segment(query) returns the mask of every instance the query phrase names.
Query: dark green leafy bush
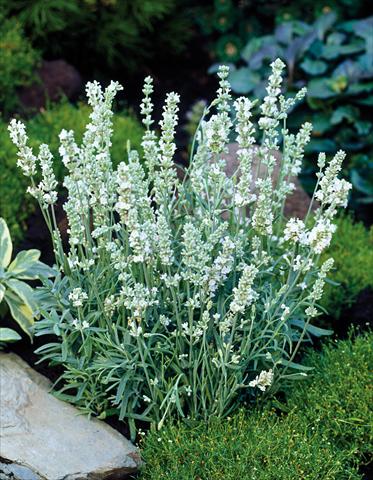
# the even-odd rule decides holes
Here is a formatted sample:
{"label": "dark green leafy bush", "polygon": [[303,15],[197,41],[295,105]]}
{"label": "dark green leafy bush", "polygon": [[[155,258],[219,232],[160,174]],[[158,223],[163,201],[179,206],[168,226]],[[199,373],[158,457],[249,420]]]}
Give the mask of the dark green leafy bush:
{"label": "dark green leafy bush", "polygon": [[0,113],[7,114],[18,106],[17,88],[30,84],[34,79],[34,72],[39,60],[39,54],[31,45],[24,35],[21,24],[15,19],[5,19],[0,11],[0,109]]}
{"label": "dark green leafy bush", "polygon": [[[35,207],[35,201],[26,193],[27,181],[17,166],[17,159],[16,150],[10,140],[6,122],[0,122],[0,167],[0,215],[6,219],[13,239],[17,241],[21,239],[25,228],[25,221]],[[29,120],[27,124],[31,145],[37,149],[41,143],[48,143],[54,156],[55,173],[59,179],[63,178],[64,168],[58,153],[59,140],[58,135],[62,129],[73,129],[76,133],[76,139],[80,141],[89,118],[90,110],[86,104],[80,104],[77,108],[65,101],[44,111]],[[133,148],[140,148],[143,129],[133,115],[119,113],[114,116],[114,130],[112,152],[115,165],[126,157],[127,148],[126,144],[129,139]]]}
{"label": "dark green leafy bush", "polygon": [[[145,58],[149,58],[160,49],[177,52],[184,47],[190,35],[190,24],[184,8],[175,0],[120,0],[56,0],[52,1],[38,0],[15,0],[11,2],[0,0],[6,6],[8,15],[15,15],[24,26],[33,43],[41,49],[44,55],[55,57],[61,56],[74,64],[80,69],[99,69],[103,71],[108,68],[117,68],[127,71],[132,71],[139,67]],[[84,44],[84,49],[76,47]]]}
{"label": "dark green leafy bush", "polygon": [[[371,407],[371,380],[373,335],[369,334],[354,340],[340,341],[336,349],[330,346],[324,348],[322,354],[316,352],[309,354],[308,365],[314,368],[312,378],[296,384],[288,393],[288,403],[277,404],[277,412],[269,406],[249,414],[243,411],[227,420],[212,420],[210,424],[196,423],[189,425],[182,424],[167,427],[161,431],[148,434],[141,444],[143,448],[142,454],[146,463],[140,478],[142,480],[221,480],[295,480],[315,479],[332,480],[355,480],[364,478],[358,471],[358,465],[365,462],[373,446],[372,429],[373,413]],[[278,407],[284,414],[278,415]]]}
{"label": "dark green leafy bush", "polygon": [[327,283],[325,287],[324,294],[321,302],[324,308],[333,316],[338,318],[344,309],[349,307],[356,299],[359,293],[364,289],[368,287],[373,288],[373,226],[369,232],[362,223],[354,223],[350,217],[342,217],[337,222],[338,229],[336,234],[333,238],[331,245],[324,257],[326,258],[333,257],[335,262],[334,266],[335,270],[331,273],[331,280],[339,284],[338,289],[333,285]]}
{"label": "dark green leafy bush", "polygon": [[[367,204],[373,202],[373,125],[370,111],[373,104],[373,60],[372,45],[373,17],[336,24],[336,14],[331,12],[318,18],[312,25],[299,21],[290,21],[279,24],[273,34],[251,39],[242,51],[241,56],[244,66],[239,66],[231,71],[230,80],[234,91],[238,94],[250,94],[257,98],[265,96],[265,79],[268,74],[270,62],[279,56],[287,63],[288,73],[286,81],[286,92],[293,92],[303,85],[307,86],[308,92],[307,100],[296,108],[288,127],[294,129],[306,121],[311,121],[314,126],[313,138],[307,148],[310,158],[316,158],[315,153],[322,151],[332,154],[341,148],[349,152],[349,161],[345,166],[345,175],[353,183],[352,206],[356,208],[362,203]],[[306,187],[312,177],[315,167],[312,162],[308,162],[304,171]]]}

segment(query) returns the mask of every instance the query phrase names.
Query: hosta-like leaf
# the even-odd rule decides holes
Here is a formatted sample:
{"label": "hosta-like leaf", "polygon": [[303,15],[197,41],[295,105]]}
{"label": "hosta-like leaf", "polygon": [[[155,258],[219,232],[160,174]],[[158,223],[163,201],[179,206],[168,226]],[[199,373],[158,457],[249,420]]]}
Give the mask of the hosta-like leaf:
{"label": "hosta-like leaf", "polygon": [[264,41],[263,39],[259,38],[252,38],[247,44],[242,51],[241,54],[242,59],[248,62],[253,54],[261,47]]}
{"label": "hosta-like leaf", "polygon": [[352,184],[353,184],[354,188],[367,195],[372,196],[373,194],[373,184],[367,180],[361,177],[357,170],[352,168],[350,176]]}
{"label": "hosta-like leaf", "polygon": [[319,136],[323,134],[332,128],[331,124],[330,123],[330,117],[331,116],[323,114],[317,113],[313,116],[312,122],[314,127],[313,129],[313,133],[315,136]]}
{"label": "hosta-like leaf", "polygon": [[344,120],[346,120],[351,123],[352,122],[358,118],[359,118],[359,109],[356,107],[349,105],[345,105],[347,106],[341,106],[339,107],[334,111],[332,116],[330,120],[331,124],[335,125],[340,123]]}
{"label": "hosta-like leaf", "polygon": [[312,79],[307,86],[308,91],[308,95],[311,97],[327,99],[336,96],[336,92],[332,90],[328,78],[320,78],[316,79]]}
{"label": "hosta-like leaf", "polygon": [[317,35],[319,39],[323,39],[325,35],[325,34],[335,22],[337,18],[337,15],[332,11],[330,12],[320,16],[314,23],[314,27],[317,33]]}
{"label": "hosta-like leaf", "polygon": [[228,79],[234,92],[238,94],[246,94],[252,91],[259,83],[261,79],[260,75],[256,72],[252,72],[249,68],[240,68],[232,72],[231,72]]}
{"label": "hosta-like leaf", "polygon": [[278,41],[284,44],[288,44],[291,41],[293,32],[293,23],[291,22],[285,22],[281,24],[280,24],[276,27],[274,35],[277,41]]}
{"label": "hosta-like leaf", "polygon": [[1,303],[4,297],[4,296],[6,289],[4,285],[2,284],[0,284],[0,303]]}
{"label": "hosta-like leaf", "polygon": [[356,121],[354,122],[354,126],[356,129],[359,135],[364,135],[362,136],[368,135],[372,128],[372,123],[368,121],[364,121],[362,120],[360,121]]}
{"label": "hosta-like leaf", "polygon": [[329,45],[340,45],[345,41],[346,37],[346,35],[340,32],[333,32],[328,35],[326,42]]}
{"label": "hosta-like leaf", "polygon": [[305,59],[300,65],[303,70],[307,73],[311,75],[319,75],[325,73],[328,67],[326,63],[324,61],[320,60],[312,60],[309,58],[305,58]]}
{"label": "hosta-like leaf", "polygon": [[358,40],[353,43],[346,45],[324,45],[322,49],[321,56],[325,59],[330,60],[335,59],[342,55],[351,55],[365,50],[365,42],[362,40]]}
{"label": "hosta-like leaf", "polygon": [[11,259],[12,251],[12,243],[9,230],[7,225],[4,219],[0,217],[0,267],[5,269],[9,264]]}
{"label": "hosta-like leaf", "polygon": [[305,149],[306,152],[319,152],[321,151],[327,153],[332,153],[336,151],[337,147],[336,143],[334,141],[327,139],[312,139],[308,144]]}
{"label": "hosta-like leaf", "polygon": [[20,340],[22,338],[21,337],[17,332],[12,329],[8,328],[0,328],[0,343],[8,343]]}
{"label": "hosta-like leaf", "polygon": [[42,277],[50,278],[56,275],[56,271],[47,265],[39,261],[40,254],[40,250],[31,250],[27,251],[21,251],[9,266],[8,271],[9,274],[22,280],[33,280],[38,279]]}
{"label": "hosta-like leaf", "polygon": [[31,250],[19,252],[15,258],[9,266],[8,271],[12,273],[12,275],[17,276],[24,271],[32,267],[35,262],[39,260],[40,256],[40,251],[35,249],[31,249]]}
{"label": "hosta-like leaf", "polygon": [[24,282],[17,279],[9,279],[6,283],[7,287],[11,289],[14,293],[20,297],[23,302],[30,308],[32,312],[36,311],[37,307],[34,296],[33,289],[29,285]]}
{"label": "hosta-like leaf", "polygon": [[333,72],[333,77],[339,77],[343,76],[347,78],[351,83],[356,82],[364,76],[363,70],[361,66],[356,62],[349,59],[340,64]]}
{"label": "hosta-like leaf", "polygon": [[7,290],[5,293],[4,298],[8,305],[13,318],[26,333],[31,337],[30,328],[34,325],[34,320],[33,313],[29,306],[23,302],[23,301],[20,297],[10,290]]}

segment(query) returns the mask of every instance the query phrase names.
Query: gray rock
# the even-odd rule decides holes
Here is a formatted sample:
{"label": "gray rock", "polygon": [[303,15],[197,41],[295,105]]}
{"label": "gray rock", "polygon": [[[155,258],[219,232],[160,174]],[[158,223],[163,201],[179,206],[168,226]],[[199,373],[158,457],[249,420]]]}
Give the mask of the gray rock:
{"label": "gray rock", "polygon": [[[285,204],[284,213],[285,217],[297,217],[302,219],[306,216],[311,200],[302,187],[298,178],[294,177],[290,179],[295,184],[295,189],[287,198]],[[225,171],[228,176],[232,176],[236,171],[239,166],[237,155],[238,145],[237,143],[232,143],[228,145],[228,152],[223,157],[226,163]],[[255,189],[255,181],[259,178],[264,178],[268,168],[262,164],[259,165],[259,173],[258,170],[258,158],[256,155],[253,160],[253,164],[252,168],[253,178],[251,187],[253,192]],[[277,161],[272,176],[272,182],[275,187],[280,173],[281,153],[277,151],[272,152]],[[317,202],[314,202],[312,209],[313,211],[319,206]]]}
{"label": "gray rock", "polygon": [[48,393],[51,385],[47,379],[33,370],[16,355],[0,353],[0,479],[29,480],[99,480],[103,479],[118,480],[126,478],[128,474],[137,470],[140,464],[140,457],[136,448],[125,438],[106,424],[95,419],[90,420],[72,406],[57,399]]}

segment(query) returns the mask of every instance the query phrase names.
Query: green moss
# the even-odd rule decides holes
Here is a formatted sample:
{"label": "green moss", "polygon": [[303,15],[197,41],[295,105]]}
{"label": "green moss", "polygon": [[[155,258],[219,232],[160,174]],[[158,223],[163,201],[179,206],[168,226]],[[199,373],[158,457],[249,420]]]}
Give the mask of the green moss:
{"label": "green moss", "polygon": [[[17,160],[16,149],[10,141],[6,122],[0,122],[0,205],[0,216],[6,219],[13,239],[17,242],[22,238],[25,228],[25,220],[35,208],[35,202],[26,192],[28,184],[28,179],[22,175],[16,164]],[[40,113],[26,122],[27,130],[30,140],[30,145],[37,149],[41,143],[48,143],[54,156],[54,166],[57,177],[61,181],[65,172],[64,167],[58,153],[59,140],[58,135],[63,128],[75,130],[77,142],[81,141],[84,132],[85,126],[89,121],[90,108],[86,104],[81,104],[76,107],[66,102],[62,102]],[[113,120],[114,128],[112,152],[112,157],[115,165],[126,158],[127,140],[129,140],[132,148],[139,149],[143,131],[141,125],[132,114],[117,113]]]}
{"label": "green moss", "polygon": [[323,298],[321,303],[326,310],[332,315],[338,319],[343,309],[351,305],[356,299],[359,292],[368,287],[373,287],[373,227],[369,233],[362,223],[353,223],[352,218],[347,216],[340,218],[337,222],[338,228],[334,236],[331,246],[325,254],[323,258],[333,257],[335,262],[333,272],[330,276],[331,280],[339,284],[339,286],[328,284],[326,285]]}
{"label": "green moss", "polygon": [[280,414],[268,405],[262,409],[256,409],[251,414],[241,411],[230,419],[220,420],[212,419],[208,425],[202,423],[187,425],[182,423],[147,435],[142,443],[142,453],[146,464],[140,476],[140,480],[208,480],[250,480],[292,480],[296,479],[351,480],[363,478],[358,472],[358,463],[363,462],[373,445],[371,397],[372,393],[370,372],[373,362],[372,347],[373,335],[356,338],[354,344],[351,340],[339,341],[337,348],[330,346],[324,348],[322,353],[311,353],[307,363],[315,369],[312,377],[296,384],[288,393],[288,402],[276,405],[284,413]]}

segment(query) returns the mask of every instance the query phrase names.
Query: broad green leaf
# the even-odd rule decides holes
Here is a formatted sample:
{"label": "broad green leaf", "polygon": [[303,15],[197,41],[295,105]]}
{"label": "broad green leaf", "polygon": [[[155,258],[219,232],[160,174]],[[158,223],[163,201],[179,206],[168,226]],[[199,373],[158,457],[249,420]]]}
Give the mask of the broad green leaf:
{"label": "broad green leaf", "polygon": [[30,329],[34,323],[33,313],[29,306],[24,303],[21,298],[10,290],[5,292],[4,298],[8,305],[13,318],[26,333],[31,337]]}
{"label": "broad green leaf", "polygon": [[368,135],[372,128],[372,123],[368,121],[358,120],[359,121],[354,122],[354,125],[359,135]]}
{"label": "broad green leaf", "polygon": [[263,42],[262,38],[260,38],[256,37],[256,38],[251,39],[243,49],[241,53],[241,58],[247,62],[248,62],[253,54],[261,47]]}
{"label": "broad green leaf", "polygon": [[344,120],[346,120],[350,123],[359,118],[359,109],[356,107],[349,105],[345,105],[347,106],[341,106],[336,109],[333,113],[330,120],[331,124],[335,125],[340,123]]}
{"label": "broad green leaf", "polygon": [[0,283],[0,303],[1,303],[4,297],[4,296],[6,289],[4,285]]}
{"label": "broad green leaf", "polygon": [[347,93],[352,94],[358,94],[372,91],[373,89],[373,82],[369,82],[365,83],[357,83],[351,84],[348,88]]}
{"label": "broad green leaf", "polygon": [[323,134],[332,128],[331,124],[330,123],[330,116],[317,113],[319,114],[314,115],[312,120],[313,128],[313,133],[315,136],[319,136]]}
{"label": "broad green leaf", "polygon": [[40,251],[35,249],[24,251],[19,252],[15,258],[9,266],[8,272],[15,276],[19,276],[23,272],[29,269],[39,260],[40,256]]}
{"label": "broad green leaf", "polygon": [[307,57],[303,61],[300,65],[301,68],[307,73],[311,75],[320,75],[326,72],[328,67],[327,63],[321,60],[313,60]]}
{"label": "broad green leaf", "polygon": [[261,79],[260,74],[253,72],[248,68],[239,68],[239,69],[230,73],[229,77],[229,81],[231,85],[233,91],[238,94],[246,94],[252,91],[259,83]]}
{"label": "broad green leaf", "polygon": [[337,18],[337,16],[335,12],[331,11],[330,12],[319,16],[317,20],[315,21],[314,26],[317,32],[318,38],[322,40],[324,38],[326,31],[330,29],[330,28],[335,22]]}
{"label": "broad green leaf", "polygon": [[332,153],[336,151],[337,147],[336,143],[334,141],[327,139],[311,139],[311,140],[307,145],[305,149],[306,152],[319,152]]}
{"label": "broad green leaf", "polygon": [[5,343],[17,341],[21,339],[21,336],[15,331],[9,328],[0,328],[0,343],[4,342]]}
{"label": "broad green leaf", "polygon": [[332,60],[337,58],[342,55],[351,55],[365,50],[365,43],[363,40],[359,40],[347,45],[324,45],[321,53],[321,57],[327,60]]}
{"label": "broad green leaf", "polygon": [[307,89],[309,97],[322,98],[324,99],[329,98],[336,96],[336,92],[331,88],[330,82],[328,78],[320,78],[316,79],[312,79],[308,84]]}
{"label": "broad green leaf", "polygon": [[363,99],[361,99],[354,102],[360,104],[358,105],[373,106],[373,96],[370,96],[370,97]]}
{"label": "broad green leaf", "polygon": [[33,289],[29,285],[24,282],[17,279],[8,279],[6,285],[30,308],[33,313],[36,311],[37,307],[34,296]]}
{"label": "broad green leaf", "polygon": [[369,196],[373,196],[373,184],[367,180],[361,177],[357,170],[352,168],[350,178],[354,188],[365,194]]}
{"label": "broad green leaf", "polygon": [[333,32],[329,34],[326,40],[326,43],[329,45],[341,45],[346,38],[346,35],[340,32]]}
{"label": "broad green leaf", "polygon": [[0,217],[0,267],[5,269],[9,264],[11,259],[12,251],[12,243],[9,230],[7,225],[4,219]]}
{"label": "broad green leaf", "polygon": [[20,279],[25,280],[35,280],[44,277],[49,278],[55,276],[57,272],[53,269],[47,265],[39,261],[40,254],[39,250],[20,251],[16,257],[10,265],[8,269],[8,273]]}
{"label": "broad green leaf", "polygon": [[37,261],[34,265],[27,270],[17,275],[18,278],[24,280],[34,280],[44,278],[50,278],[55,276],[58,272],[52,268],[45,264],[39,261]]}

